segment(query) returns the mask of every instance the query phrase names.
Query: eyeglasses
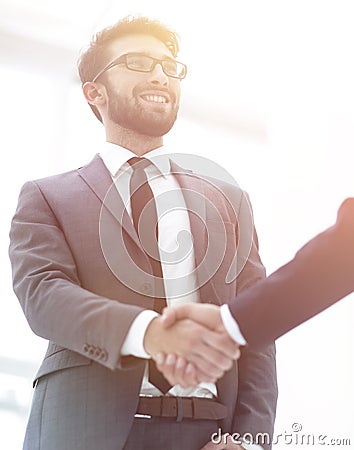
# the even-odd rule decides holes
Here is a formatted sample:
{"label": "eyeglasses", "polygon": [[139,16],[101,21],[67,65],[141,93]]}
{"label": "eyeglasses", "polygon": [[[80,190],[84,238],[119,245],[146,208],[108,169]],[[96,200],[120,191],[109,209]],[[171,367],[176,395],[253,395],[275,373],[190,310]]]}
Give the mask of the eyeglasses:
{"label": "eyeglasses", "polygon": [[106,66],[93,78],[92,82],[94,82],[105,72],[115,66],[123,64],[130,70],[140,72],[152,72],[158,63],[161,65],[163,71],[167,76],[178,79],[184,79],[187,73],[187,66],[184,64],[173,59],[157,59],[141,53],[127,53],[115,59]]}

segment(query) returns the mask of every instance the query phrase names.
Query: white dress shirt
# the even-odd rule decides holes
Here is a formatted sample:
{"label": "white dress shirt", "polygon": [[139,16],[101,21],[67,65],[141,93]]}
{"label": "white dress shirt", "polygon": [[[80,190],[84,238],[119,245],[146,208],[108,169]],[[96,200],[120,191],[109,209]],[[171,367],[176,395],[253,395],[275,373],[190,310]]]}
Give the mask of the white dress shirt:
{"label": "white dress shirt", "polygon": [[[170,172],[170,165],[169,158],[162,156],[168,154],[164,146],[147,153],[143,156],[153,162],[145,171],[155,199],[159,223],[159,250],[169,256],[168,261],[161,257],[161,264],[164,280],[167,306],[200,301],[195,277],[193,271],[195,267],[194,250],[190,240],[187,254],[182,259],[177,251],[181,234],[178,240],[178,234],[182,232],[185,239],[191,234],[189,218],[182,191],[176,179]],[[119,177],[119,192],[129,214],[131,213],[129,186],[129,181],[132,169],[127,161],[136,155],[128,149],[107,142],[99,155],[116,183]],[[143,358],[150,358],[143,346],[145,332],[152,319],[156,317],[157,313],[151,310],[145,310],[136,317],[129,330],[121,350],[122,355],[131,355]],[[184,389],[178,385],[171,388],[167,395],[210,397],[217,394],[216,385],[209,383],[201,383],[198,387]],[[232,338],[240,345],[244,345],[245,341],[236,322],[232,316],[227,305],[222,305],[221,310],[221,315],[224,326]],[[147,373],[145,373],[141,389],[141,394],[148,395],[161,395],[160,391],[148,381]],[[168,199],[174,208],[164,215],[165,207],[163,192],[169,192]],[[183,278],[183,283],[177,282],[179,278]],[[178,291],[183,287],[183,292]],[[173,194],[173,202],[170,201]]]}

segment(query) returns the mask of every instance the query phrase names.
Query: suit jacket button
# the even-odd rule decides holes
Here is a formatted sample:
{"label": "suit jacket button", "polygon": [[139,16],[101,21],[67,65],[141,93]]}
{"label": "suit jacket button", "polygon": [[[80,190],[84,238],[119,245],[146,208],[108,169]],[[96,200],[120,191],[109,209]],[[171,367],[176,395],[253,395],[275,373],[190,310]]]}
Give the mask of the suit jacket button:
{"label": "suit jacket button", "polygon": [[102,349],[102,350],[99,357],[100,360],[105,361],[108,359],[108,355],[106,351]]}
{"label": "suit jacket button", "polygon": [[89,347],[90,347],[86,342],[83,347],[83,351],[86,353],[90,352],[89,351]]}

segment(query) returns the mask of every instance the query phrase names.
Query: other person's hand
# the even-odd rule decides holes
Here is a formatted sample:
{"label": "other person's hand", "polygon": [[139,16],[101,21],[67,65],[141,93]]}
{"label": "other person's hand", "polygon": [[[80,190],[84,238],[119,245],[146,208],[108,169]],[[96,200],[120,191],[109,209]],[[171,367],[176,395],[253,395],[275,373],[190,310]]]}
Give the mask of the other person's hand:
{"label": "other person's hand", "polygon": [[212,330],[218,330],[221,332],[226,332],[222,322],[220,311],[220,307],[214,304],[200,303],[189,303],[176,306],[164,308],[162,318],[162,323],[167,328],[179,320],[188,318],[205,326]]}

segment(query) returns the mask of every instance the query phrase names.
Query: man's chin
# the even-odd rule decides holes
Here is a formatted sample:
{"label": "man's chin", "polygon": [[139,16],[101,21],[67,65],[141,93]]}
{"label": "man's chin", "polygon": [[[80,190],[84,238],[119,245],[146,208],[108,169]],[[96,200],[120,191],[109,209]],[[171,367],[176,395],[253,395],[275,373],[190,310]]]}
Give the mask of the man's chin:
{"label": "man's chin", "polygon": [[137,133],[151,137],[159,137],[163,136],[169,132],[175,123],[177,116],[177,111],[172,111],[168,114],[158,111],[148,113],[138,109],[134,111],[130,109],[129,113],[123,113],[117,108],[112,108],[109,112],[110,119],[115,123],[126,129],[131,130]]}
{"label": "man's chin", "polygon": [[176,118],[173,118],[175,119],[168,121],[164,121],[162,124],[160,120],[158,121],[149,120],[148,122],[138,124],[138,127],[135,128],[138,132],[147,136],[154,137],[160,137],[166,135],[172,128],[175,122]]}

